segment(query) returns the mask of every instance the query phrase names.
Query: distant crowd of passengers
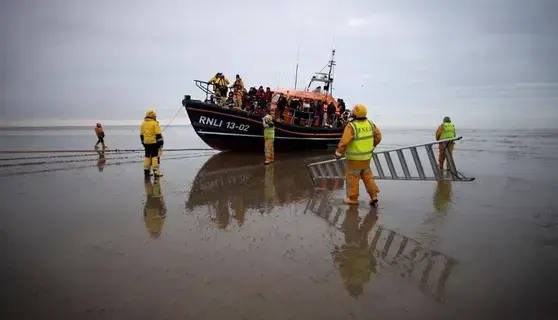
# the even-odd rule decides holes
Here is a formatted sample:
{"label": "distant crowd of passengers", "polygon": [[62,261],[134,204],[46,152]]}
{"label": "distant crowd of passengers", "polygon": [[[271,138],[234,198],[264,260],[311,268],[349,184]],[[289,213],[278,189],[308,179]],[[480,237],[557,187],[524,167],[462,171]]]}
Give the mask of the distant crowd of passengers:
{"label": "distant crowd of passengers", "polygon": [[[218,73],[207,82],[213,86],[214,95],[210,95],[210,102],[226,107],[230,107],[263,116],[275,106],[274,114],[277,121],[299,125],[321,127],[343,127],[348,120],[349,113],[346,109],[345,102],[341,99],[337,99],[339,109],[338,111],[332,100],[328,105],[326,100],[313,99],[294,97],[287,98],[283,93],[273,95],[273,93],[269,87],[264,89],[263,86],[255,87],[251,87],[247,90],[244,85],[243,81],[238,74],[233,84],[229,86],[230,82],[222,73]],[[318,93],[327,93],[322,91],[321,87],[317,87],[313,92]]]}

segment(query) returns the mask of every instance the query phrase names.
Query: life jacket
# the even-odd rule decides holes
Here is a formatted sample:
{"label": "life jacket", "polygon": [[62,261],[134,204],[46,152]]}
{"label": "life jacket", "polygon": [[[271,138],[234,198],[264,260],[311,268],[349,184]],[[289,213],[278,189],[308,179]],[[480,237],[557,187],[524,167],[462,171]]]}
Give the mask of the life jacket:
{"label": "life jacket", "polygon": [[104,137],[104,132],[102,127],[95,127],[95,132],[98,137]]}
{"label": "life jacket", "polygon": [[373,132],[374,126],[372,122],[368,120],[356,120],[349,123],[353,129],[354,133],[354,137],[351,141],[347,147],[345,154],[347,160],[369,160],[372,158],[374,146],[374,137]]}
{"label": "life jacket", "polygon": [[443,140],[453,138],[456,136],[455,129],[455,128],[452,123],[447,122],[445,122],[442,124],[443,130],[440,136],[440,140]]}

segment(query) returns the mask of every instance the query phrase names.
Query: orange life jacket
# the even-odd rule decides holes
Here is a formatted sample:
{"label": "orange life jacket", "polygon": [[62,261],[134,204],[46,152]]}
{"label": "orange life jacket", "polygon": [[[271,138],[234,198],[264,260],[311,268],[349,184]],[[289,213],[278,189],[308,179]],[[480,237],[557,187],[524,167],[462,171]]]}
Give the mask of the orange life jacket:
{"label": "orange life jacket", "polygon": [[95,127],[95,131],[97,136],[102,136],[104,135],[104,131],[103,131],[102,127]]}

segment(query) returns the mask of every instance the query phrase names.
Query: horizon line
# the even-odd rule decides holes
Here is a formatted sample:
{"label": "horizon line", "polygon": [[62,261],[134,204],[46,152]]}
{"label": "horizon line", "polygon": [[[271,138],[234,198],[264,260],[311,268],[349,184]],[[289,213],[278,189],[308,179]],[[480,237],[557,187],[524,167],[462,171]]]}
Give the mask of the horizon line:
{"label": "horizon line", "polygon": [[[81,125],[77,124],[75,125],[51,125],[47,126],[43,125],[5,125],[0,127],[0,131],[4,130],[17,129],[48,129],[81,128],[93,128],[96,126],[88,125]],[[463,127],[459,127],[459,130],[484,130],[495,131],[508,130],[513,129],[513,131],[528,131],[551,130],[558,130],[554,127],[543,128],[545,127],[537,128],[506,128],[484,127],[469,127],[465,126]],[[391,125],[386,126],[384,124],[381,128],[391,129],[414,130],[435,130],[437,126],[433,127],[427,126],[413,126]],[[112,125],[107,125],[102,127],[135,127],[138,125],[132,124],[116,124]],[[192,126],[191,124],[170,124],[164,127],[187,127]]]}

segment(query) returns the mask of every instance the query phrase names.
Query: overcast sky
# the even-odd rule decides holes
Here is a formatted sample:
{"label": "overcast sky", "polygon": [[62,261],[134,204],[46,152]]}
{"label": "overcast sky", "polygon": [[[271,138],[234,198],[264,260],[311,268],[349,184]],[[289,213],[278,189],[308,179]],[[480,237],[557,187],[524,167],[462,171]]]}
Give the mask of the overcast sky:
{"label": "overcast sky", "polygon": [[[336,50],[335,96],[344,98],[348,104],[364,103],[368,106],[369,116],[381,126],[407,125],[417,127],[434,127],[447,114],[458,127],[501,127],[524,128],[536,127],[557,128],[558,119],[558,0],[527,0],[405,1],[259,0],[218,1],[60,0],[5,0],[0,3],[1,73],[1,124],[43,124],[138,123],[149,106],[156,109],[163,124],[177,112],[184,94],[202,97],[191,80],[200,79],[207,80],[217,72],[223,72],[231,81],[238,72],[247,85],[293,87],[297,52],[297,36],[300,40],[299,86],[307,84],[313,72],[318,71],[326,64],[333,46]],[[185,123],[188,117],[183,112],[174,123]]]}

